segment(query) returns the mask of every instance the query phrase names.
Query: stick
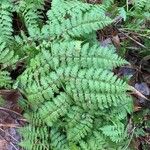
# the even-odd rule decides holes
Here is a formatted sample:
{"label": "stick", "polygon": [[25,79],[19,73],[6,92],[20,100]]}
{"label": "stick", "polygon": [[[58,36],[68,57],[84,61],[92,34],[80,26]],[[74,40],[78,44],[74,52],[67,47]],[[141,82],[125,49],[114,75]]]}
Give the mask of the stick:
{"label": "stick", "polygon": [[148,48],[144,46],[144,45],[137,41],[133,38],[128,35],[120,30],[121,29],[118,29],[119,31],[131,40],[133,41],[140,46],[144,48]]}
{"label": "stick", "polygon": [[147,97],[146,97],[140,92],[132,86],[130,86],[130,90],[136,95],[146,100],[150,101]]}
{"label": "stick", "polygon": [[0,107],[0,110],[10,112],[15,114],[21,117],[24,117],[22,115],[15,111],[2,107]]}

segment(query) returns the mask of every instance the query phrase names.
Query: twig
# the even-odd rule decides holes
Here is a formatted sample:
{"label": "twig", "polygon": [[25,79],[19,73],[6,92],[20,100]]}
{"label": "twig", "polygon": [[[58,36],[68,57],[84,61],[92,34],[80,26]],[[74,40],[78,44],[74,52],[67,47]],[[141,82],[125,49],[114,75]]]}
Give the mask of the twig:
{"label": "twig", "polygon": [[[137,34],[135,35],[145,37],[149,39],[150,39],[149,35],[148,37],[149,33],[147,36],[145,33],[145,35],[134,31],[134,30],[126,28],[122,28],[118,29],[121,30],[121,31],[133,34]],[[142,31],[142,29],[140,30],[136,30],[138,31]],[[146,31],[145,30],[145,32],[146,32]]]}
{"label": "twig", "polygon": [[140,92],[132,86],[130,86],[130,89],[133,93],[134,94],[146,100],[150,101],[147,97],[146,97]]}
{"label": "twig", "polygon": [[144,48],[148,48],[144,46],[144,45],[137,41],[133,38],[128,35],[120,30],[121,29],[118,29],[120,32],[131,40],[133,41],[140,46]]}
{"label": "twig", "polygon": [[8,143],[9,143],[13,146],[15,150],[20,150],[17,148],[16,147],[13,143],[9,141],[9,142],[4,138],[0,135],[4,140],[5,141]]}
{"label": "twig", "polygon": [[0,130],[9,136],[14,140],[17,142],[20,142],[18,140],[13,137],[13,136],[6,132],[1,128],[0,129]]}
{"label": "twig", "polygon": [[17,119],[18,121],[29,122],[25,119],[21,119],[23,118],[19,119]]}
{"label": "twig", "polygon": [[11,141],[10,143],[15,149],[16,150],[20,150],[17,148],[16,147]]}
{"label": "twig", "polygon": [[116,26],[123,18],[121,16],[116,16],[118,17],[114,18],[113,22]]}
{"label": "twig", "polygon": [[0,110],[10,112],[15,114],[21,117],[24,117],[22,115],[15,111],[2,107],[0,107]]}
{"label": "twig", "polygon": [[19,128],[18,124],[0,124],[0,127],[4,127],[15,128]]}

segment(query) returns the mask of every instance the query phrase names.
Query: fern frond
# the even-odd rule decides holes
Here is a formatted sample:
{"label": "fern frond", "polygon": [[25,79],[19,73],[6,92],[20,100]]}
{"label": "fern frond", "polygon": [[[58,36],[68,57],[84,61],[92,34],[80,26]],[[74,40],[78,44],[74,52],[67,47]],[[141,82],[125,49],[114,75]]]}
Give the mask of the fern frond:
{"label": "fern frond", "polygon": [[[36,111],[33,112],[29,111],[31,112],[27,111],[26,112],[24,115],[24,117],[28,120],[31,125],[41,127],[41,126],[45,126],[45,124],[39,115]],[[26,110],[28,110],[27,108]]]}
{"label": "fern frond", "polygon": [[125,100],[121,99],[123,100],[122,103],[118,104],[121,106],[117,106],[111,109],[110,112],[109,111],[111,117],[109,118],[112,118],[113,121],[114,118],[118,120],[122,120],[126,118],[127,114],[131,114],[133,111],[133,105],[131,101],[132,100],[130,96],[125,96],[123,97],[124,99]]}
{"label": "fern frond", "polygon": [[13,50],[9,50],[11,49],[7,46],[6,42],[3,42],[1,38],[0,40],[0,54],[1,52],[0,59],[0,64],[3,64],[4,66],[5,67],[9,65],[12,65],[16,63],[18,59],[18,55],[15,55],[15,52]]}
{"label": "fern frond", "polygon": [[71,128],[77,124],[78,122],[78,121],[82,120],[82,115],[84,114],[84,110],[81,108],[77,106],[73,106],[71,107],[70,107],[69,111],[68,111],[66,119],[67,125],[67,127]]}
{"label": "fern frond", "polygon": [[39,116],[40,117],[41,117],[44,122],[49,126],[52,126],[58,119],[66,114],[68,109],[69,109],[69,107],[70,99],[68,95],[64,93],[60,93],[60,95],[59,95],[52,100],[54,101],[45,102],[45,104],[40,107],[40,110],[39,108],[37,112]]}
{"label": "fern frond", "polygon": [[100,149],[107,150],[122,150],[123,148],[123,146],[124,142],[120,142],[116,143],[115,144],[111,141],[105,136],[103,135],[101,131],[94,131],[93,134],[88,137],[87,140],[80,140],[79,144],[80,144],[81,149],[86,150],[102,150]]}
{"label": "fern frond", "polygon": [[[59,12],[56,5],[55,6],[51,8],[53,9],[48,12],[49,19],[51,17],[50,21],[42,28],[42,32],[45,37],[59,37],[68,38],[68,36],[71,37],[78,37],[83,36],[99,29],[101,29],[110,24],[111,24],[112,20],[104,14],[104,9],[102,6],[98,7],[91,7],[92,5],[79,2],[78,2],[68,1],[70,2],[62,3],[62,7]],[[95,12],[99,12],[100,13],[95,13]],[[75,7],[72,6],[76,5],[75,6]],[[54,17],[54,21],[53,19]]]}
{"label": "fern frond", "polygon": [[[115,52],[110,49],[102,47],[99,47],[99,45],[95,45],[91,47],[90,47],[88,43],[84,44],[85,45],[80,44],[80,42],[76,41],[78,42],[73,42],[57,44],[53,44],[51,48],[51,51],[53,59],[58,63],[55,66],[55,61],[53,65],[56,67],[61,65],[65,65],[69,64],[70,65],[74,64],[78,65],[82,67],[87,67],[87,68],[91,67],[98,68],[107,68],[107,69],[119,66],[128,63],[122,59],[115,54],[113,53]],[[47,52],[43,52],[47,55],[48,58],[48,54],[45,53]],[[60,58],[55,58],[58,57]],[[62,50],[63,48],[63,52]]]}
{"label": "fern frond", "polygon": [[[33,59],[31,60],[30,67],[31,65],[33,69],[38,67],[38,68],[42,66],[49,65],[49,67],[53,70],[54,70],[59,67],[62,66],[74,65],[75,64],[85,68],[85,67],[88,68],[92,67],[97,68],[101,68],[110,69],[114,67],[120,66],[124,64],[127,64],[128,62],[119,57],[114,53],[114,49],[108,48],[100,47],[97,45],[90,47],[88,43],[82,45],[80,41],[75,41],[71,42],[66,42],[50,44],[52,45],[48,48],[51,50],[44,50],[38,55]],[[63,48],[63,52],[62,50]]]}
{"label": "fern frond", "polygon": [[27,29],[30,36],[31,37],[35,39],[39,38],[40,36],[40,24],[41,20],[40,20],[41,18],[40,13],[38,11],[43,9],[44,1],[45,0],[40,0],[36,1],[34,0],[30,0],[24,1],[26,0],[22,0],[17,2],[16,1],[16,5],[18,5],[17,10],[16,10],[20,15],[23,18],[24,22],[25,25]]}
{"label": "fern frond", "polygon": [[81,148],[81,149],[86,150],[93,150],[98,149],[96,150],[105,149],[109,150],[106,148],[110,148],[106,146],[109,144],[104,141],[106,141],[106,137],[102,134],[99,132],[94,131],[92,136],[89,136],[88,140],[86,141],[82,140],[81,139],[79,143]]}
{"label": "fern frond", "polygon": [[140,10],[146,6],[149,2],[146,1],[148,0],[134,0],[133,2],[135,6],[135,8]]}
{"label": "fern frond", "polygon": [[[99,11],[97,12],[104,14],[105,12],[105,7],[104,7],[101,5],[99,5],[99,6],[86,3],[85,3],[78,1],[59,1],[60,5],[56,5],[53,3],[58,3],[53,1],[52,4],[52,9],[47,12],[48,20],[47,24],[48,22],[49,26],[51,23],[57,23],[65,21],[63,20],[74,16],[77,16],[79,14],[83,14],[87,12],[89,12],[94,9],[95,9],[95,13],[97,9]],[[61,7],[58,6],[62,5],[61,6]]]}
{"label": "fern frond", "polygon": [[[51,47],[51,52],[44,51],[38,55],[31,61],[30,66],[23,74],[24,74],[20,79],[21,88],[25,88],[24,89],[28,96],[29,103],[35,107],[38,107],[42,103],[54,97],[55,94],[59,93],[59,89],[62,88],[62,84],[64,81],[66,85],[67,92],[74,91],[73,97],[75,97],[77,91],[81,91],[82,86],[84,86],[83,89],[87,95],[89,92],[87,91],[96,92],[102,92],[100,93],[110,92],[112,93],[124,91],[126,89],[126,84],[116,77],[109,71],[105,71],[102,69],[95,69],[100,67],[103,68],[112,68],[113,66],[117,66],[121,64],[127,62],[120,58],[110,50],[109,53],[107,48],[101,48],[97,46],[90,48],[88,44],[86,44],[81,47],[77,45],[71,44],[65,44],[65,43],[61,45],[59,44],[53,44]],[[111,103],[113,100],[115,98],[110,98]],[[60,51],[63,47],[64,51]],[[107,60],[111,55],[111,59]],[[85,93],[81,93],[81,97]],[[81,67],[86,69],[80,69]],[[110,85],[111,82],[114,85]],[[72,66],[76,65],[76,67]],[[48,72],[51,71],[51,73]]]}
{"label": "fern frond", "polygon": [[10,76],[9,78],[9,73],[6,71],[0,71],[0,88],[9,87],[10,85],[10,83],[12,83]]}
{"label": "fern frond", "polygon": [[1,4],[0,5],[0,34],[1,32],[0,37],[0,41],[4,42],[8,43],[6,42],[10,43],[12,39],[12,31],[13,33],[12,25],[12,14],[13,6],[11,0],[6,1],[2,0]]}
{"label": "fern frond", "polygon": [[105,136],[108,136],[112,141],[117,143],[118,142],[124,139],[124,137],[126,137],[125,133],[124,124],[123,124],[120,122],[117,123],[113,125],[105,125],[105,126],[101,128],[101,130]]}
{"label": "fern frond", "polygon": [[82,114],[82,117],[80,121],[79,119],[77,123],[74,127],[70,128],[66,127],[67,129],[67,137],[69,141],[74,142],[76,142],[74,143],[78,142],[88,134],[92,129],[93,125],[93,121],[92,116],[91,116],[87,114]]}
{"label": "fern frond", "polygon": [[[49,35],[53,37],[57,37],[61,36],[66,37],[70,36],[73,37],[78,37],[83,36],[99,29],[101,29],[108,25],[112,23],[111,19],[105,16],[97,16],[95,15],[93,16],[89,14],[85,14],[84,16],[80,15],[79,15],[75,17],[70,18],[72,19],[67,19],[61,24],[53,24],[49,27],[46,28],[48,29],[42,29],[46,31],[43,32],[47,32],[49,31]],[[50,31],[48,30],[50,29]]]}
{"label": "fern frond", "polygon": [[103,0],[102,3],[104,6],[109,7],[114,3],[114,0]]}
{"label": "fern frond", "polygon": [[60,149],[67,150],[71,150],[69,148],[69,144],[67,140],[67,138],[65,134],[64,135],[60,129],[59,131],[59,128],[55,126],[56,127],[52,127],[51,129],[51,133],[50,131],[51,135],[51,148],[57,150],[62,150]]}
{"label": "fern frond", "polygon": [[[69,2],[67,1],[68,2],[64,1],[59,1],[60,5],[56,5],[54,4],[58,2],[52,1],[52,9],[47,12],[48,20],[47,24],[48,22],[48,24],[55,23],[57,22],[55,21],[61,22],[66,18],[70,16],[68,15],[76,15],[78,11],[78,13],[80,13],[84,12],[84,13],[90,9],[91,7],[91,5],[87,4],[83,4],[82,2],[74,1]],[[58,6],[62,5],[61,6],[61,7]]]}
{"label": "fern frond", "polygon": [[[29,56],[31,57],[27,59],[32,59],[30,58],[35,57],[35,55],[39,53],[39,50],[37,50],[36,45],[35,39],[34,41],[31,37],[26,36],[25,32],[21,31],[21,34],[20,35],[16,35],[15,38],[14,47],[19,54],[19,55],[23,57],[27,55],[28,56]],[[19,49],[20,49],[22,50],[18,52]]]}
{"label": "fern frond", "polygon": [[[51,72],[47,77],[45,76],[38,78],[39,72],[41,70],[39,70],[33,74],[32,75],[32,70],[27,70],[27,72],[25,72],[21,79],[21,84],[22,88],[25,88],[25,92],[29,94],[28,97],[29,104],[30,104],[35,108],[37,108],[39,104],[43,103],[43,102],[52,99],[50,98],[54,98],[54,94],[58,94],[59,92],[59,88],[63,87],[62,86],[59,78],[55,72]],[[34,78],[35,80],[33,81],[30,79]]]}
{"label": "fern frond", "polygon": [[36,127],[29,125],[30,126],[23,127],[19,129],[19,133],[23,135],[23,142],[21,142],[18,144],[27,150],[32,150],[30,149],[35,150],[39,149],[43,150],[46,149],[50,149],[48,141],[49,135],[47,134],[49,131],[47,127],[46,126],[44,127],[45,126],[40,127]]}

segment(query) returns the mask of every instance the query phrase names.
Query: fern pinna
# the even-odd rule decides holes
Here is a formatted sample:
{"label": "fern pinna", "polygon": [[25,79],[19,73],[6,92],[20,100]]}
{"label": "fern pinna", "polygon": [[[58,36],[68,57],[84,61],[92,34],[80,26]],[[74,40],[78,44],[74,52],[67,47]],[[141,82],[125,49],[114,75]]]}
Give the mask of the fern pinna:
{"label": "fern pinna", "polygon": [[14,11],[19,14],[26,28],[25,32],[23,31],[13,39],[14,47],[21,48],[23,51],[20,56],[28,54],[26,70],[18,77],[14,87],[21,91],[24,96],[24,100],[20,100],[20,104],[25,112],[24,116],[28,120],[29,124],[19,130],[22,136],[22,140],[20,144],[24,149],[31,150],[71,150],[75,149],[80,150],[102,150],[121,149],[128,144],[127,123],[127,114],[132,112],[132,98],[126,93],[131,87],[125,82],[112,73],[112,69],[129,63],[118,56],[112,46],[107,47],[103,47],[96,41],[95,31],[111,24],[113,20],[106,16],[105,5],[96,5],[84,3],[80,1],[64,0],[52,0],[51,7],[47,12],[47,20],[45,24],[42,18],[42,12],[44,7],[45,1],[41,0],[31,0],[29,1],[21,0],[14,3]]}

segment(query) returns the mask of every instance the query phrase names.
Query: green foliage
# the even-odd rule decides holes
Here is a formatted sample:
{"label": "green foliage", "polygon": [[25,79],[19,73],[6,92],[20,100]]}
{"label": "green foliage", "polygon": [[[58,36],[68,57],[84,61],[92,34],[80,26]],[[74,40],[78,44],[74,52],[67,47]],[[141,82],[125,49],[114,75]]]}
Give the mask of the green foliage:
{"label": "green foliage", "polygon": [[11,78],[9,77],[9,73],[6,71],[0,71],[0,88],[9,87],[11,82]]}
{"label": "green foliage", "polygon": [[[127,118],[127,114],[132,112],[132,98],[126,93],[131,87],[125,82],[112,73],[112,69],[129,63],[118,56],[115,52],[113,47],[101,47],[96,40],[95,31],[103,28],[112,23],[112,19],[106,16],[105,5],[94,5],[85,3],[78,1],[66,0],[53,0],[51,6],[47,12],[47,21],[45,23],[42,17],[44,2],[43,0],[21,0],[12,3],[14,10],[7,10],[9,13],[6,18],[9,27],[12,27],[12,12],[16,13],[20,16],[25,28],[14,37],[11,30],[8,37],[10,43],[4,40],[0,44],[1,50],[12,53],[6,55],[10,59],[16,57],[14,50],[21,58],[29,57],[25,60],[27,65],[25,70],[17,79],[14,87],[21,91],[25,99],[20,104],[25,112],[24,116],[29,121],[29,125],[19,129],[23,139],[20,144],[24,149],[31,150],[43,150],[48,149],[59,150],[63,149],[68,150],[76,149],[77,150],[97,150],[101,149],[114,150],[123,148],[126,144],[128,140],[128,136],[126,128]],[[6,57],[3,62],[7,63]],[[11,52],[8,48],[12,47]],[[9,38],[12,37],[12,42]],[[17,62],[11,60],[10,62]],[[2,5],[6,3],[2,2]]]}
{"label": "green foliage", "polygon": [[[132,31],[138,35],[139,35],[142,41],[143,41],[143,45],[145,45],[145,48],[143,48],[143,47],[139,49],[139,54],[143,57],[148,56],[150,53],[149,46],[150,48],[149,42],[146,41],[149,41],[150,33],[149,23],[150,21],[150,1],[144,0],[137,0],[133,1],[133,6],[129,11],[127,14],[128,14],[128,19],[124,27],[126,31]],[[127,23],[130,21],[132,23]]]}
{"label": "green foliage", "polygon": [[0,5],[0,34],[1,32],[0,37],[0,54],[1,52],[0,59],[0,64],[4,64],[6,66],[12,64],[14,64],[16,62],[18,57],[14,55],[14,51],[12,50],[10,50],[10,46],[13,38],[12,35],[13,30],[12,27],[12,2],[10,1],[2,1],[2,3]]}
{"label": "green foliage", "polygon": [[47,24],[43,26],[42,31],[44,37],[49,37],[53,38],[57,37],[58,38],[60,37],[64,39],[72,37],[76,38],[79,37],[81,38],[83,36],[99,29],[101,29],[111,23],[112,21],[110,18],[105,15],[104,11],[105,7],[99,6],[95,6],[88,4],[82,3],[77,1],[73,2],[65,1],[59,2],[61,6],[61,8],[60,9],[59,5],[55,5],[55,0],[52,4],[52,9],[47,12],[48,18]]}
{"label": "green foliage", "polygon": [[102,2],[104,6],[109,7],[114,3],[114,0],[103,0]]}
{"label": "green foliage", "polygon": [[133,2],[135,9],[140,10],[144,8],[145,7],[148,11],[148,9],[150,6],[150,2],[146,0],[134,0]]}
{"label": "green foliage", "polygon": [[149,17],[150,19],[150,1],[144,0],[135,0],[137,1],[133,1],[133,5],[131,9],[129,10],[127,14],[128,14],[128,18],[130,19],[130,18],[134,21],[131,23],[126,25],[130,28],[133,29],[133,31],[142,29],[142,27],[146,22],[146,21],[150,20]]}
{"label": "green foliage", "polygon": [[3,67],[4,68],[10,65],[12,65],[16,63],[18,59],[18,57],[13,50],[11,50],[10,46],[5,42],[3,42],[0,38],[0,54],[1,52],[0,59],[0,63]]}
{"label": "green foliage", "polygon": [[12,38],[12,30],[13,32],[12,25],[12,4],[10,0],[6,1],[3,0],[0,5],[0,33],[1,33],[0,37],[0,41],[6,42],[11,40]]}
{"label": "green foliage", "polygon": [[41,13],[37,11],[43,9],[44,1],[45,0],[19,0],[21,1],[17,1],[15,5],[16,5],[16,10],[19,14],[21,18],[22,18],[27,29],[30,36],[31,37],[36,39],[36,37],[38,37],[40,33],[40,29],[41,17]]}

